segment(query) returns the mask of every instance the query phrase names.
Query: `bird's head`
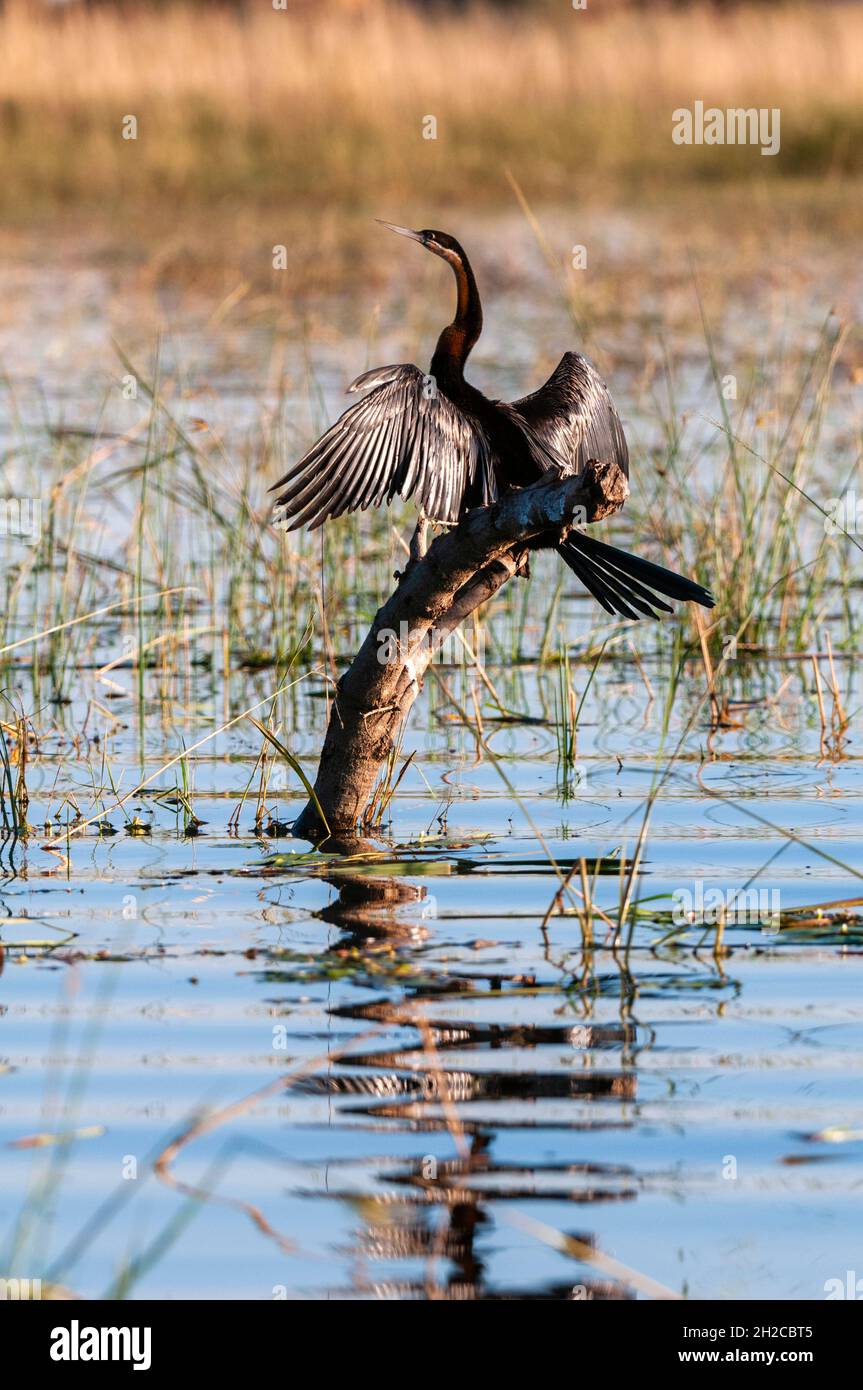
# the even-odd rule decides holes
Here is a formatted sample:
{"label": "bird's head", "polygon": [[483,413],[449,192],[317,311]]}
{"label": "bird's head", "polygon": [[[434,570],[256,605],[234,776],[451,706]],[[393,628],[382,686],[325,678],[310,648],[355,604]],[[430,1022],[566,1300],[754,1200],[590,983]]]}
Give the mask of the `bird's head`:
{"label": "bird's head", "polygon": [[454,266],[463,266],[466,261],[465,253],[456,239],[444,232],[429,229],[413,230],[376,219],[379,223],[394,232],[416,241],[434,254],[439,256]]}

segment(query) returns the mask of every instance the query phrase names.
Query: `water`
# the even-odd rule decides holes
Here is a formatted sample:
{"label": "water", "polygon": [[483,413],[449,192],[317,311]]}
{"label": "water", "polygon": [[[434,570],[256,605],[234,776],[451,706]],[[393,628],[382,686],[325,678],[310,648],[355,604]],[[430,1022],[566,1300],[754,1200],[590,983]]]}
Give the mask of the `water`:
{"label": "water", "polygon": [[[616,635],[584,694],[598,648],[611,629],[567,580],[556,608],[552,557],[537,561],[526,613],[521,592],[500,599],[486,624],[485,667],[504,708],[522,717],[505,723],[482,689],[485,748],[453,710],[471,705],[472,666],[441,666],[418,701],[401,751],[415,755],[375,843],[353,860],[317,856],[282,832],[304,803],[295,774],[275,766],[255,825],[260,736],[247,720],[216,730],[279,686],[277,669],[222,661],[230,563],[204,554],[191,502],[173,497],[152,515],[153,536],[175,535],[175,549],[147,552],[150,587],[194,579],[200,587],[180,657],[139,677],[122,642],[137,630],[125,614],[92,621],[51,669],[24,647],[8,680],[41,735],[28,769],[30,837],[2,843],[0,1023],[0,1227],[7,1273],[49,1281],[76,1294],[221,1298],[632,1298],[663,1290],[695,1298],[819,1298],[859,1262],[857,1178],[863,1153],[860,874],[859,672],[853,650],[836,662],[849,725],[838,757],[823,748],[810,664],[741,656],[733,682],[735,726],[711,731],[700,656],[692,648],[669,708],[672,675],[680,660],[672,626],[632,630],[643,666]],[[211,374],[189,387],[192,414],[206,394],[212,429],[225,429],[220,479],[229,494],[266,402],[251,365],[271,329],[203,330],[204,305],[176,309],[176,342]],[[87,601],[134,594],[137,476],[87,494],[74,539],[121,570],[81,562]],[[64,312],[69,342],[89,324],[94,360],[54,379],[67,427],[96,427],[95,360],[107,365],[105,276],[82,280]],[[28,299],[40,309],[20,367],[18,415],[5,394],[4,434],[42,454],[52,448],[35,403],[56,307],[48,278],[35,273]],[[276,709],[292,751],[313,775],[326,715],[326,659],[318,633]],[[362,592],[330,595],[335,664],[348,658],[389,581],[386,530],[360,535],[378,550]],[[576,693],[584,698],[572,773],[560,764],[559,665],[537,663],[549,624],[571,653]],[[631,863],[656,775],[670,768],[651,808],[634,913],[615,947],[622,856]],[[239,597],[230,643],[252,647],[267,591],[265,568]],[[32,576],[6,641],[41,626],[52,601],[46,574]],[[343,378],[366,365],[353,305],[327,309],[354,336],[333,354]],[[210,733],[188,762],[196,835],[174,803],[181,767],[163,764]],[[307,429],[298,353],[288,356],[290,422]],[[597,911],[588,945],[576,912],[582,856]],[[103,810],[112,834],[91,826],[64,845],[62,825]],[[727,916],[719,951],[715,922],[694,922],[718,891]],[[720,330],[740,344],[747,321],[735,299]],[[142,406],[113,401],[111,428],[130,428]],[[850,901],[834,918],[789,919],[794,910]],[[846,400],[840,391],[825,448],[843,437]],[[569,873],[568,915],[548,914]],[[161,631],[158,604],[146,603],[148,638]],[[112,810],[119,796],[152,775],[148,789]],[[656,434],[656,417],[640,399],[638,418]],[[227,379],[213,386],[216,362],[232,363]],[[323,414],[339,404],[327,378]],[[843,623],[827,615],[839,648]]]}

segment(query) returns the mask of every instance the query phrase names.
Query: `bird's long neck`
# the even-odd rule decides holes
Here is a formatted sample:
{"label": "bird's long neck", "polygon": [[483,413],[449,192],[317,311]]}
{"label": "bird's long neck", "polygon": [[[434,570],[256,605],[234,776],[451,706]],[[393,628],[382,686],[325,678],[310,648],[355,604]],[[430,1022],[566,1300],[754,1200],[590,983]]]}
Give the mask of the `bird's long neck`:
{"label": "bird's long neck", "polygon": [[455,318],[441,333],[431,362],[431,375],[440,381],[457,383],[463,381],[463,368],[469,354],[481,334],[483,321],[481,303],[475,278],[467,257],[462,252],[461,256],[446,257],[454,270],[457,286],[457,302]]}

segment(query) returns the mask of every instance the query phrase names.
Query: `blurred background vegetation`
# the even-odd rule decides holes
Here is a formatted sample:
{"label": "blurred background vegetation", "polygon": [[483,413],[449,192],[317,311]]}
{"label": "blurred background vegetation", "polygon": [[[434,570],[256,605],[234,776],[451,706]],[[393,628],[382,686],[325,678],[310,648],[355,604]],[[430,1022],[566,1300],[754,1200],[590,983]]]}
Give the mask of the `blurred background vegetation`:
{"label": "blurred background vegetation", "polygon": [[[559,203],[589,195],[642,194],[698,181],[847,180],[863,168],[863,6],[855,3],[659,3],[655,0],[587,0],[583,10],[568,0],[499,0],[498,4],[420,0],[274,0],[224,4],[148,0],[144,3],[50,4],[40,0],[5,0],[0,17],[0,213],[8,224],[49,208],[151,217],[186,206],[254,208],[331,206],[385,214],[422,190],[430,201],[512,202],[509,170],[528,199]],[[781,153],[770,159],[751,147],[677,146],[671,140],[672,111],[699,99],[710,104],[781,108]],[[122,138],[127,116],[137,119],[137,138]],[[424,138],[428,116],[436,118],[436,139]]]}

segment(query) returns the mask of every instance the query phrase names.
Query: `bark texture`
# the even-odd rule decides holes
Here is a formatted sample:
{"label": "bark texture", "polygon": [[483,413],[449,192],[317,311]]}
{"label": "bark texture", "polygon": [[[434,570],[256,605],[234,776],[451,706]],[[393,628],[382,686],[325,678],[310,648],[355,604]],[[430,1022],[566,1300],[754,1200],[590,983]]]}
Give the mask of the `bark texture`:
{"label": "bark texture", "polygon": [[396,734],[422,687],[424,673],[440,645],[454,629],[525,566],[530,541],[549,531],[562,540],[570,528],[575,510],[579,508],[579,524],[599,520],[622,507],[628,494],[627,480],[617,464],[593,462],[576,478],[543,480],[527,488],[511,492],[494,505],[472,511],[456,527],[437,537],[423,556],[417,546],[392,595],[380,609],[354,661],[338,682],[314,789],[327,825],[311,799],[292,828],[296,836],[318,842],[327,836],[352,835],[361,824],[381,766],[392,749]]}

